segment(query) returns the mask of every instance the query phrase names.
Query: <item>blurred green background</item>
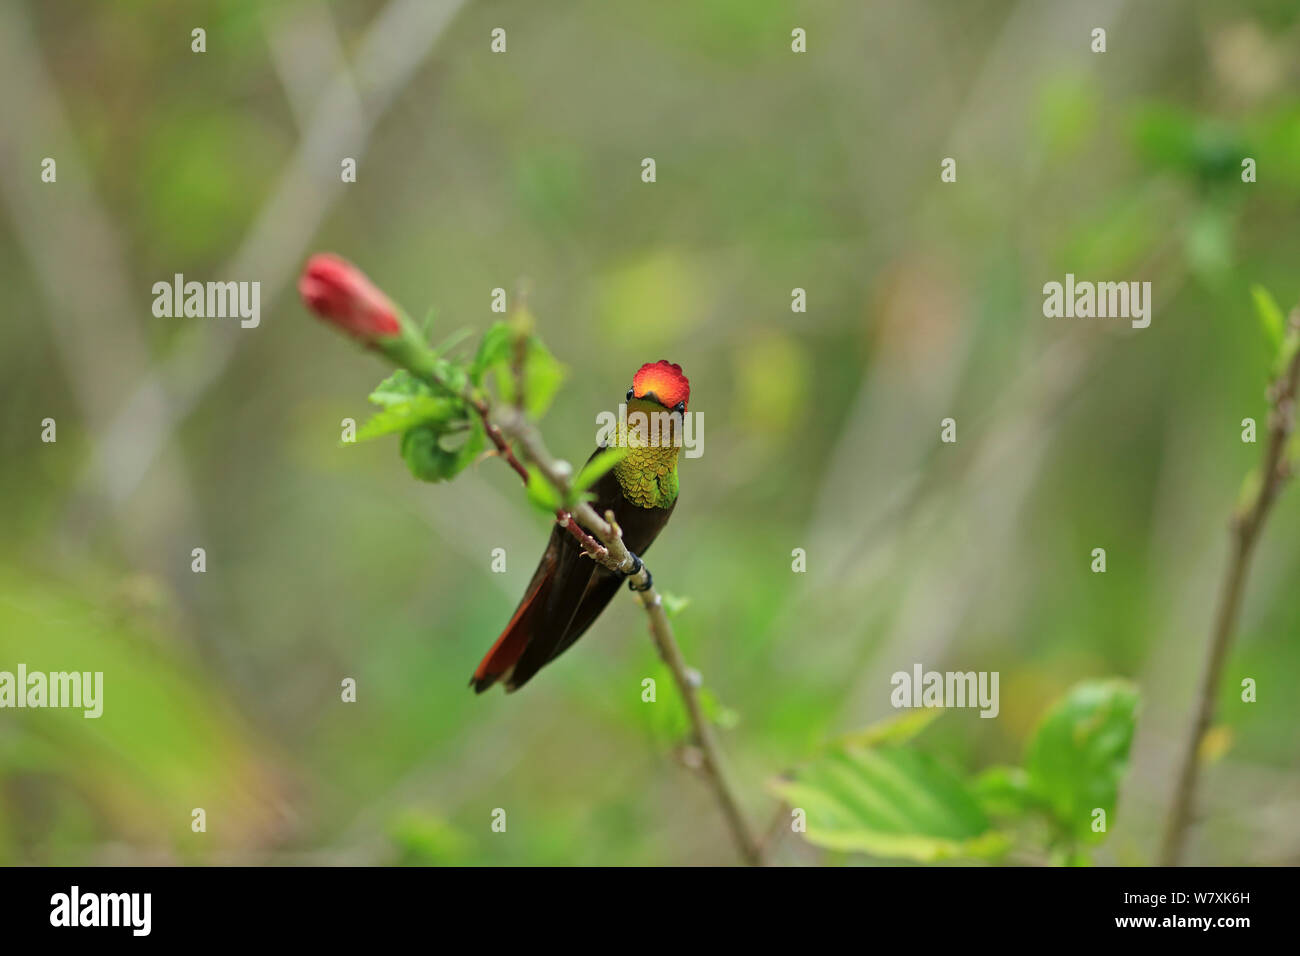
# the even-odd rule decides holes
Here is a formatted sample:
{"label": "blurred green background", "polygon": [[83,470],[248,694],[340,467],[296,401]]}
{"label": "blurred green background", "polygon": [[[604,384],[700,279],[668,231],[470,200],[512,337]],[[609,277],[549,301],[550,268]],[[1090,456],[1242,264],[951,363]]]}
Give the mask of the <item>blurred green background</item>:
{"label": "blurred green background", "polygon": [[[1151,860],[1224,566],[1228,511],[1261,446],[1241,443],[1241,419],[1263,419],[1270,350],[1253,316],[1249,288],[1261,283],[1288,309],[1300,296],[1300,9],[1293,2],[777,2],[88,3],[51,0],[0,9],[0,275],[8,316],[0,331],[0,668],[104,670],[105,715],[96,722],[73,711],[0,711],[0,863],[309,863],[590,864],[731,863],[735,855],[710,793],[676,760],[677,696],[662,680],[658,705],[641,704],[641,678],[659,672],[636,602],[620,597],[585,639],[519,694],[474,696],[464,685],[528,581],[548,531],[508,469],[487,461],[448,486],[412,482],[390,441],[340,447],[340,420],[367,415],[366,393],[387,371],[307,317],[292,288],[306,254],[326,248],[354,260],[414,315],[438,308],[437,338],[457,327],[487,328],[491,290],[528,279],[540,333],[571,374],[543,425],[552,452],[579,461],[643,361],[682,363],[706,423],[704,457],[681,463],[681,504],[650,557],[658,586],[691,602],[674,620],[685,651],[728,713],[721,739],[756,827],[776,808],[766,784],[834,735],[891,715],[889,675],[913,667],[1001,672],[1000,718],[954,710],[925,732],[948,766],[964,772],[1016,760],[1047,705],[1082,678],[1127,676],[1144,697],[1137,739],[1101,863]],[[1258,553],[1220,701],[1219,757],[1206,774],[1188,862],[1300,862],[1299,492],[1282,497]],[[1078,278],[1153,282],[1152,324],[1042,317],[1042,284]],[[180,271],[190,280],[260,280],[263,322],[153,317],[151,285]],[[777,863],[872,862],[785,839]],[[957,419],[958,444],[939,444],[939,420]],[[1243,676],[1258,680],[1258,703],[1237,701]],[[339,183],[342,157],[358,159],[357,183]],[[1092,548],[1107,548],[1108,573],[1089,573]],[[941,185],[939,163],[956,157],[959,181]],[[489,53],[492,28],[507,30],[508,53]],[[1243,156],[1258,161],[1258,183],[1240,182]],[[190,832],[191,808],[207,810],[207,834]],[[1105,55],[1088,49],[1096,26],[1109,30]],[[357,703],[340,702],[342,678],[358,680]],[[808,53],[790,52],[792,28],[807,30]],[[44,156],[57,159],[57,184],[39,180]],[[658,182],[641,183],[642,158],[656,158]],[[495,807],[508,810],[508,833],[490,832]],[[808,312],[791,312],[792,288],[807,289]],[[807,573],[791,573],[791,549],[807,550]],[[192,548],[206,548],[207,573],[191,573]],[[494,547],[507,550],[507,574],[490,572]],[[57,444],[39,441],[45,417],[57,420]],[[208,52],[191,53],[190,30],[202,26]]]}

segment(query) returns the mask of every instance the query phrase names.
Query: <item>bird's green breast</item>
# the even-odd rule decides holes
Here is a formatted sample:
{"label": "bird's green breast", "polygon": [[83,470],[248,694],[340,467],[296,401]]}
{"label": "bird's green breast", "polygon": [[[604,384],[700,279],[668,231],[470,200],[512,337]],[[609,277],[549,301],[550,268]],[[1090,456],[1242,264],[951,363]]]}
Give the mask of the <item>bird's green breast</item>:
{"label": "bird's green breast", "polygon": [[669,413],[653,402],[632,397],[627,404],[626,416],[620,420],[617,436],[617,445],[628,449],[628,454],[614,467],[613,472],[626,499],[641,508],[670,508],[675,502],[679,491],[677,465],[681,445],[679,434],[681,415]]}
{"label": "bird's green breast", "polygon": [[626,415],[620,422],[617,438],[618,446],[628,449],[628,454],[614,467],[613,472],[625,499],[642,508],[667,508],[672,506],[678,495],[677,463],[681,444],[674,440],[681,416],[670,416],[654,403],[633,397],[628,403]]}
{"label": "bird's green breast", "polygon": [[626,499],[642,508],[668,508],[675,502],[679,491],[677,467],[677,447],[662,448],[633,448],[628,455],[614,467],[613,471]]}

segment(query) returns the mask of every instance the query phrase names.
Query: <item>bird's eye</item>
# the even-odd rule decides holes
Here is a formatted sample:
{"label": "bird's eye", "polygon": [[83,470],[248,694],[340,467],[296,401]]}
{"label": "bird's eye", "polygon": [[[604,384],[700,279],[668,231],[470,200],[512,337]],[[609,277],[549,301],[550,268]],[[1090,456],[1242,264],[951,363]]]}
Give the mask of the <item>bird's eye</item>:
{"label": "bird's eye", "polygon": [[675,407],[675,411],[679,412],[684,414],[686,407],[685,401],[680,401]]}
{"label": "bird's eye", "polygon": [[634,392],[633,388],[628,388],[626,395],[626,400],[631,400],[633,396]]}

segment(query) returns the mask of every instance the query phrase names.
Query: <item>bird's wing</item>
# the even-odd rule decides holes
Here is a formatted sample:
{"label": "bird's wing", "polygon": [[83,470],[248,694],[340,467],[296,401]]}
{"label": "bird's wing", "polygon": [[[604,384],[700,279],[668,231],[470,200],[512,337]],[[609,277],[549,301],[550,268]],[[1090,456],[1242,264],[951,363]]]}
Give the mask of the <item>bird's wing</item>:
{"label": "bird's wing", "polygon": [[513,672],[523,656],[530,648],[549,648],[562,639],[570,620],[580,603],[595,565],[583,557],[581,549],[567,531],[556,526],[553,530],[547,547],[525,593],[507,626],[480,663],[470,682],[479,694],[503,677],[514,687]]}
{"label": "bird's wing", "polygon": [[[624,578],[589,559],[569,530],[554,526],[548,545],[524,595],[506,627],[476,670],[470,684],[480,693],[501,679],[509,692],[519,688],[581,636],[607,606]],[[590,489],[594,496],[592,505],[599,514],[613,508],[621,525],[626,546],[637,555],[643,554],[663,527],[676,504],[665,509],[636,507],[625,499],[613,471],[607,471]]]}
{"label": "bird's wing", "polygon": [[[539,670],[562,653],[581,637],[611,601],[625,578],[591,561],[594,569],[588,580],[577,607],[560,640],[545,644],[531,643],[520,657],[507,682],[507,690],[514,690],[521,686]],[[595,496],[593,507],[602,515],[607,507],[615,510],[628,549],[638,555],[643,555],[667,521],[676,503],[666,509],[641,509],[623,500],[613,472],[608,472],[591,489]]]}

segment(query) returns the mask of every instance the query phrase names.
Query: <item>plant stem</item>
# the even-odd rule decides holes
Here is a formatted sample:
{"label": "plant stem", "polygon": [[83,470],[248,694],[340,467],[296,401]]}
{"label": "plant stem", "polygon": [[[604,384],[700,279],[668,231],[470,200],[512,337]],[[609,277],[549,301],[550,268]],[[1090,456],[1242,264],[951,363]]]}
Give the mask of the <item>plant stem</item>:
{"label": "plant stem", "polygon": [[1270,388],[1271,413],[1263,463],[1255,491],[1235,510],[1231,525],[1232,540],[1230,558],[1221,590],[1192,723],[1183,748],[1172,805],[1160,851],[1159,865],[1172,866],[1179,864],[1193,813],[1203,740],[1214,717],[1216,698],[1244,592],[1251,560],[1265,520],[1292,470],[1286,456],[1286,447],[1295,425],[1295,403],[1300,371],[1300,308],[1291,312],[1287,342],[1289,360]]}
{"label": "plant stem", "polygon": [[[500,428],[492,421],[488,404],[480,398],[468,397],[468,401],[479,415],[488,436],[499,454],[519,475],[526,485],[529,479],[527,469],[519,460]],[[593,558],[602,557],[608,554],[607,550],[581,528],[567,509],[557,509],[555,513],[557,522],[571,533]]]}
{"label": "plant stem", "polygon": [[695,741],[703,757],[703,767],[725,816],[738,851],[746,864],[756,866],[763,864],[762,850],[752,831],[737,798],[717,744],[712,726],[703,712],[695,682],[685,664],[662,604],[661,596],[652,588],[637,594],[647,614],[650,632],[660,656],[671,672],[684,701],[692,725]]}

